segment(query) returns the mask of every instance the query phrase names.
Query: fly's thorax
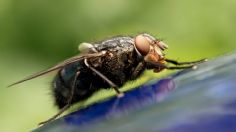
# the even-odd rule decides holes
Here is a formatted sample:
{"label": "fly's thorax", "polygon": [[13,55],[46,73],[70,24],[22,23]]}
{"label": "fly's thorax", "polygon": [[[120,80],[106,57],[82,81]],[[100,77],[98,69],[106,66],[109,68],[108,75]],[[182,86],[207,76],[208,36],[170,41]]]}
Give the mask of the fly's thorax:
{"label": "fly's thorax", "polygon": [[100,67],[126,67],[122,65],[126,65],[128,66],[132,64],[137,58],[137,54],[135,53],[134,40],[132,37],[124,36],[122,37],[115,37],[99,42],[93,44],[93,48],[97,50],[98,52],[102,51],[106,51],[107,52],[105,56],[93,58],[94,59],[89,59],[90,64],[95,67],[99,68]]}
{"label": "fly's thorax", "polygon": [[133,50],[134,47],[133,46],[134,41],[133,38],[129,37],[115,37],[113,38],[112,38],[105,40],[101,42],[95,43],[93,44],[94,48],[98,51],[103,51],[103,50],[107,51],[122,52],[129,51]]}

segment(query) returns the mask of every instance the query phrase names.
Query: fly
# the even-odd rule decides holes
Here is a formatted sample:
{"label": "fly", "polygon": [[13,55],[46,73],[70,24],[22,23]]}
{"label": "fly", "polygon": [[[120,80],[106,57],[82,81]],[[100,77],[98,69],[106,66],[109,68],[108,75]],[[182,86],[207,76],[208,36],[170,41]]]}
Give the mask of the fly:
{"label": "fly", "polygon": [[[197,64],[206,61],[206,59],[190,62],[180,62],[166,58],[163,51],[169,47],[162,41],[155,38],[151,35],[146,33],[136,35],[135,37],[126,36],[118,37],[114,37],[100,42],[94,43],[81,43],[79,46],[79,50],[81,54],[68,59],[46,70],[39,72],[28,77],[24,79],[14,83],[9,86],[12,86],[24,82],[56,70],[58,71],[52,83],[52,93],[53,93],[56,106],[59,108],[59,112],[47,120],[39,124],[44,124],[51,121],[55,119],[59,116],[72,105],[77,102],[83,101],[87,99],[95,93],[101,89],[107,89],[111,88],[115,90],[117,96],[122,97],[123,93],[118,89],[128,81],[137,79],[146,69],[152,69],[156,74],[164,69],[178,69],[195,68]],[[174,64],[176,66],[171,66],[165,65],[168,63]]]}

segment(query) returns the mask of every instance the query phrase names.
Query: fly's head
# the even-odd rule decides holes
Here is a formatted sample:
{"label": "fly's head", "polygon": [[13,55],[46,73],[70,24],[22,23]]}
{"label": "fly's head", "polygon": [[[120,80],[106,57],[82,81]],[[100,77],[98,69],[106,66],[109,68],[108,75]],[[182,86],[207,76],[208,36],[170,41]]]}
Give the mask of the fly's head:
{"label": "fly's head", "polygon": [[145,61],[150,61],[155,62],[164,63],[165,58],[164,55],[163,51],[169,47],[163,42],[159,40],[148,34],[144,33],[145,34],[140,34],[135,37],[134,40],[134,45],[135,49],[139,56],[145,57],[144,58]]}

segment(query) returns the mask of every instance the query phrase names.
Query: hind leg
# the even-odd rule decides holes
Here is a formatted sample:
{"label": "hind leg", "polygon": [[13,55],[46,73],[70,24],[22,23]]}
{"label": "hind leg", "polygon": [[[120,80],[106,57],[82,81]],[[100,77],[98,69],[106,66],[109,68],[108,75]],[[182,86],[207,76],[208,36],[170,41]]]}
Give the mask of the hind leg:
{"label": "hind leg", "polygon": [[[59,112],[47,120],[39,123],[39,125],[41,125],[54,120],[69,108],[71,105],[72,100],[74,95],[76,83],[76,79],[78,78],[80,72],[78,70],[75,76],[73,81],[72,88],[70,91],[70,95],[68,100],[67,101],[66,105],[62,104],[64,105],[59,111]],[[59,103],[59,107],[62,107],[60,105]]]}

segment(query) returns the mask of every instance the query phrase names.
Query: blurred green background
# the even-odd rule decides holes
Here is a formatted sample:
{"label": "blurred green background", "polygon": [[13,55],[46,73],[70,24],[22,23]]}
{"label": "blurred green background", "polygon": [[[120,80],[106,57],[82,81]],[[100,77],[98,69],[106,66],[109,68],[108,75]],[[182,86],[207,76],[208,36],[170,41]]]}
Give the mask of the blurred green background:
{"label": "blurred green background", "polygon": [[169,49],[166,53],[169,58],[185,61],[203,58],[212,58],[236,50],[236,7],[236,0],[180,0],[176,1],[168,0],[104,0],[70,0],[66,1],[58,0],[42,0],[38,1],[32,0],[0,0],[0,91],[0,132],[29,131],[36,127],[39,122],[44,120],[55,114],[57,110],[53,105],[53,101],[49,89],[51,80],[54,74],[42,77],[7,89],[6,86],[26,76],[49,67],[56,63],[74,55],[78,53],[77,49],[77,45],[82,42],[90,42],[110,37],[116,35],[135,35],[142,32],[147,32],[164,40],[169,45]]}

